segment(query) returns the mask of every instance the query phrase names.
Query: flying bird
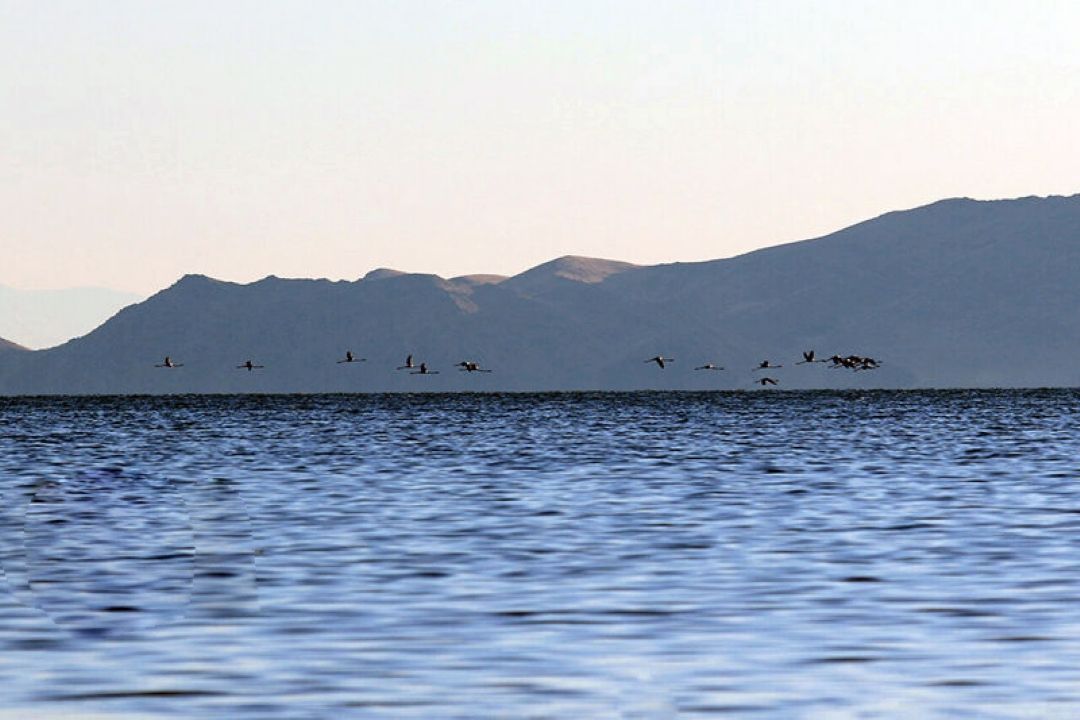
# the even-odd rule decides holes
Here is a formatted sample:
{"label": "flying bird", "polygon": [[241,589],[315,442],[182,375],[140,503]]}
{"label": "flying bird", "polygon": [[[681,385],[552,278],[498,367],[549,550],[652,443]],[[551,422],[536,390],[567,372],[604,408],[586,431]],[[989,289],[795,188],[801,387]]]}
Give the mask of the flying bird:
{"label": "flying bird", "polygon": [[815,359],[815,351],[812,349],[807,351],[803,351],[802,355],[804,359],[796,364],[805,364],[817,362],[825,362],[823,361],[819,361]]}
{"label": "flying bird", "polygon": [[829,369],[843,368],[856,371],[861,370],[869,370],[878,369],[881,365],[880,361],[870,357],[866,357],[855,355],[851,355],[844,357],[837,355],[833,355],[829,359],[832,363]]}
{"label": "flying bird", "polygon": [[712,363],[708,363],[701,366],[695,368],[695,370],[724,370],[724,368],[716,365]]}
{"label": "flying bird", "polygon": [[754,370],[774,369],[784,367],[781,365],[772,365],[769,360],[762,360],[759,364]]}
{"label": "flying bird", "polygon": [[455,366],[459,367],[460,371],[465,371],[470,373],[475,372],[482,372],[489,373],[493,371],[480,368],[479,364],[472,361],[461,361]]}
{"label": "flying bird", "polygon": [[666,358],[662,355],[658,355],[643,362],[648,363],[655,362],[661,369],[665,368],[667,362],[673,362],[675,358]]}
{"label": "flying bird", "polygon": [[156,364],[155,367],[158,368],[166,368],[171,369],[176,368],[183,367],[183,364],[175,363],[172,360],[170,356],[166,356],[162,364]]}
{"label": "flying bird", "polygon": [[266,366],[253,364],[252,360],[246,360],[243,364],[236,366],[236,369],[245,369],[249,371],[256,369],[261,369]]}
{"label": "flying bird", "polygon": [[367,358],[356,358],[351,351],[347,351],[346,354],[345,359],[336,361],[339,364],[346,363],[361,362],[365,362]]}
{"label": "flying bird", "polygon": [[773,386],[778,385],[778,381],[772,378],[768,377],[763,377],[754,381],[756,383],[764,387],[764,386],[773,385]]}
{"label": "flying bird", "polygon": [[413,363],[413,355],[409,354],[407,357],[403,366],[398,366],[397,368],[398,370],[405,369],[412,369],[416,366]]}
{"label": "flying bird", "polygon": [[412,372],[409,374],[418,375],[427,375],[440,374],[436,371],[429,370],[426,363],[422,362],[419,367],[419,371]]}

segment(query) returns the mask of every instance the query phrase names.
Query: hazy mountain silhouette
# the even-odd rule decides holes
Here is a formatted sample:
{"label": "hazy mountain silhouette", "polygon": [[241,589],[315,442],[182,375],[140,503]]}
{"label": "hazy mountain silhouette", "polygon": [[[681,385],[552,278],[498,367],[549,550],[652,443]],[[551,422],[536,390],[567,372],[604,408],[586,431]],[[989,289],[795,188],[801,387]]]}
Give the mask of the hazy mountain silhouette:
{"label": "hazy mountain silhouette", "polygon": [[[1080,200],[1079,196],[998,201],[946,200],[913,210],[890,213],[818,239],[765,249],[731,259],[644,267],[592,258],[563,257],[510,278],[491,276],[441,277],[378,269],[357,282],[268,278],[245,286],[191,274],[142,303],[126,308],[89,335],[51,350],[0,355],[0,393],[271,392],[411,390],[664,389],[751,388],[756,363],[767,358],[786,367],[769,373],[785,387],[846,387],[1080,386]],[[883,360],[883,368],[869,372],[832,371],[823,364],[795,366],[802,350],[811,348],[821,355],[859,353]],[[394,370],[408,354],[442,372],[428,378]],[[494,370],[491,374],[459,373],[453,364],[468,358]],[[659,353],[677,359],[665,371],[642,361]],[[176,370],[154,369],[166,354],[186,366]],[[248,358],[267,367],[254,373],[233,368]],[[705,361],[724,365],[725,372],[694,372]],[[369,361],[337,365],[348,349]]]}
{"label": "hazy mountain silhouette", "polygon": [[134,294],[99,288],[74,288],[55,290],[24,290],[0,286],[0,337],[8,338],[30,348],[52,347],[92,331],[123,307],[141,301],[141,297]]}

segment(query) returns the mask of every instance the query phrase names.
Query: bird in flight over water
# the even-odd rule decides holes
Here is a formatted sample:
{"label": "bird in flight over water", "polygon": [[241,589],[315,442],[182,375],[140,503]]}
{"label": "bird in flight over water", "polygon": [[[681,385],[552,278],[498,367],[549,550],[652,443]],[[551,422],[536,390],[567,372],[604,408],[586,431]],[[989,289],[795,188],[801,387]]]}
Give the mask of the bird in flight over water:
{"label": "bird in flight over water", "polygon": [[183,364],[175,363],[172,360],[170,356],[166,356],[162,364],[156,364],[155,367],[160,368],[166,368],[171,369],[176,368],[183,367]]}
{"label": "bird in flight over water", "polygon": [[397,368],[398,370],[405,369],[412,369],[416,366],[413,363],[413,355],[409,354],[407,357],[403,366],[398,366]]}
{"label": "bird in flight over water", "polygon": [[778,385],[778,381],[772,378],[768,377],[762,377],[754,382],[764,387],[770,385]]}
{"label": "bird in flight over water", "polygon": [[815,351],[812,349],[802,353],[804,359],[796,364],[805,364],[817,362],[824,362],[823,360],[819,361],[815,359]]}
{"label": "bird in flight over water", "polygon": [[774,369],[784,367],[781,365],[772,365],[769,360],[762,360],[759,364],[754,370]]}
{"label": "bird in flight over water", "polygon": [[724,370],[724,368],[716,365],[712,363],[708,363],[701,366],[695,368],[695,370]]}
{"label": "bird in flight over water", "polygon": [[409,374],[420,375],[428,375],[439,374],[439,371],[433,371],[428,369],[426,363],[422,362],[419,367],[419,370]]}
{"label": "bird in flight over water", "polygon": [[844,368],[854,370],[871,370],[880,368],[881,362],[873,358],[855,355],[851,355],[844,357],[838,355],[834,355],[827,360],[833,362],[829,369]]}
{"label": "bird in flight over water", "polygon": [[261,369],[266,366],[253,364],[252,360],[246,360],[243,364],[236,366],[236,369],[245,369],[249,371],[256,369]]}
{"label": "bird in flight over water", "polygon": [[675,358],[666,358],[662,355],[658,355],[643,362],[650,363],[654,362],[662,369],[664,369],[667,362],[673,362]]}
{"label": "bird in flight over water", "polygon": [[858,366],[855,370],[868,370],[879,369],[881,362],[871,357],[862,357],[858,359],[859,368]]}
{"label": "bird in flight over water", "polygon": [[457,365],[461,371],[465,371],[470,373],[479,372],[489,373],[493,371],[487,369],[481,369],[478,363],[471,361],[460,361]]}
{"label": "bird in flight over water", "polygon": [[366,358],[356,358],[351,351],[347,351],[346,354],[345,359],[336,361],[339,364],[345,363],[362,362],[366,362]]}

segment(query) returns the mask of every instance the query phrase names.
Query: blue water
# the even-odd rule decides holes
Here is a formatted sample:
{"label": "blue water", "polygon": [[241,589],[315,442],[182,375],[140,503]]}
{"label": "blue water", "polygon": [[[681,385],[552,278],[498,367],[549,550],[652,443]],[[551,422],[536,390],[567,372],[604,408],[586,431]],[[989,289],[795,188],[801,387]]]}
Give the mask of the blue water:
{"label": "blue water", "polygon": [[956,392],[335,396],[0,400],[0,557],[7,584],[0,593],[0,717],[313,718],[1077,717],[1080,702],[1080,392],[1040,392]]}

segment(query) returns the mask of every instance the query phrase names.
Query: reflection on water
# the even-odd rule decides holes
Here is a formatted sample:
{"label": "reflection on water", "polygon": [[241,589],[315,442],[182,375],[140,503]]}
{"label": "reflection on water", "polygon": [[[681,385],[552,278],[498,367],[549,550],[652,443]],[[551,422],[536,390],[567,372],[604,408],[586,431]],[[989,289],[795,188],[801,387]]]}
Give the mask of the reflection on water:
{"label": "reflection on water", "polygon": [[1072,717],[1080,714],[1080,440],[1077,423],[1080,393],[1066,392],[804,393],[256,397],[0,400],[0,558],[7,586],[0,594],[0,707],[20,716],[288,718],[311,717],[814,717]]}

